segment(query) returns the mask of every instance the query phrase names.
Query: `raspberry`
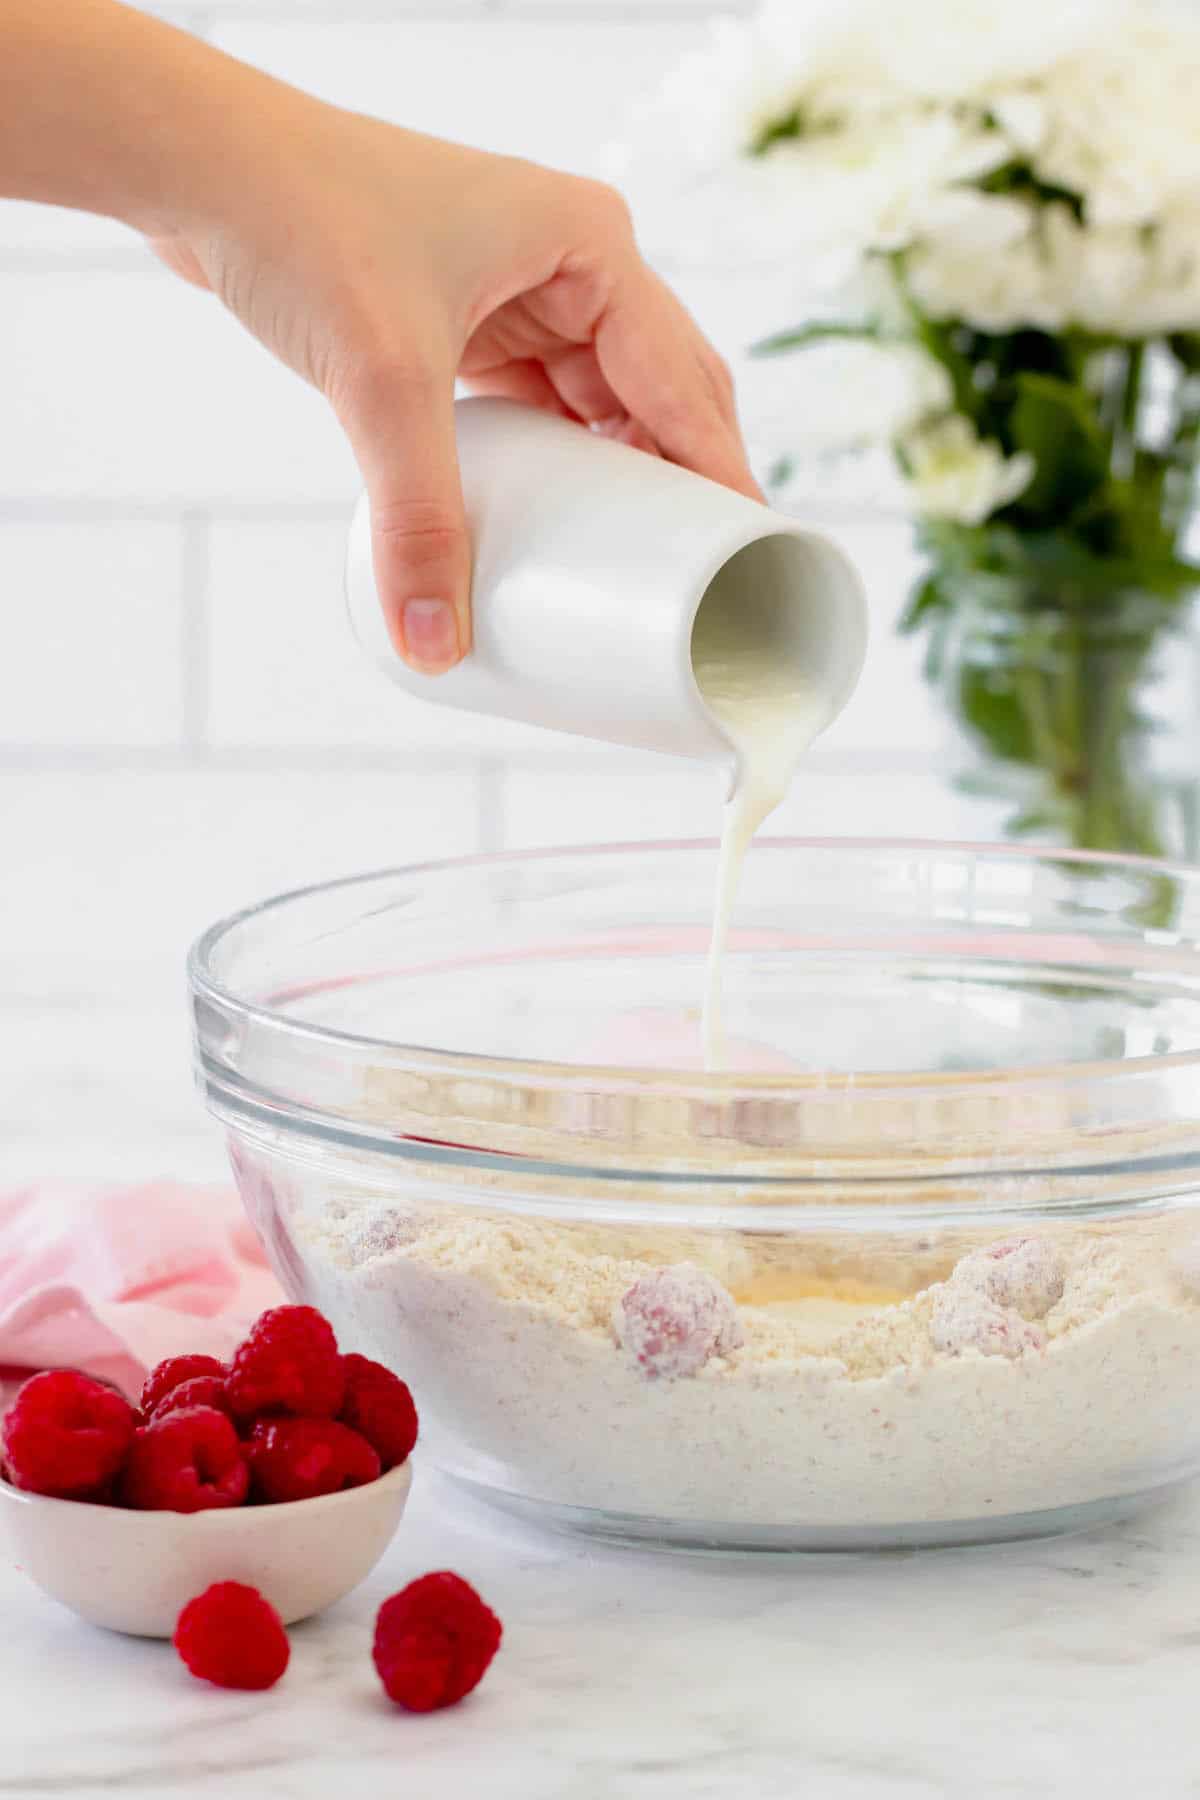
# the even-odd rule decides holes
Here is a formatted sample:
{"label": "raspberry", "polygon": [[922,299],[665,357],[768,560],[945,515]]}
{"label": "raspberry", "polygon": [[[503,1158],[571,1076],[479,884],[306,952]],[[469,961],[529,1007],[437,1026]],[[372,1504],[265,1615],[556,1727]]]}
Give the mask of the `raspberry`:
{"label": "raspberry", "polygon": [[161,1418],[169,1412],[199,1406],[216,1409],[229,1415],[229,1406],[224,1377],[207,1374],[185,1380],[165,1394],[159,1401],[150,1416],[150,1420]]}
{"label": "raspberry", "polygon": [[386,1256],[414,1242],[420,1232],[418,1215],[398,1213],[392,1206],[370,1213],[364,1218],[352,1218],[346,1229],[346,1246],[352,1262],[356,1267]]}
{"label": "raspberry", "polygon": [[250,1476],[234,1426],[226,1414],[209,1407],[195,1407],[164,1414],[137,1430],[125,1472],[122,1495],[127,1506],[144,1510],[172,1510],[185,1513],[240,1505],[246,1498]]}
{"label": "raspberry", "polygon": [[404,1462],[414,1447],[418,1434],[417,1412],[407,1385],[382,1364],[352,1353],[343,1357],[346,1379],[346,1394],[340,1414],[341,1421],[358,1433],[377,1451],[384,1472]]}
{"label": "raspberry", "polygon": [[326,1419],[288,1419],[256,1423],[246,1447],[256,1498],[269,1503],[300,1501],[373,1482],[381,1473],[380,1457],[365,1438],[342,1423]]}
{"label": "raspberry", "polygon": [[955,1356],[971,1348],[986,1356],[1002,1355],[1013,1360],[1027,1350],[1039,1350],[1045,1348],[1045,1337],[1036,1325],[1029,1323],[1015,1310],[1000,1307],[979,1289],[952,1281],[936,1291],[930,1321],[930,1335],[935,1348]]}
{"label": "raspberry", "polygon": [[71,1369],[42,1372],[25,1382],[3,1420],[2,1441],[7,1475],[14,1487],[59,1498],[97,1499],[124,1465],[134,1437],[135,1415],[127,1400],[109,1387]]}
{"label": "raspberry", "polygon": [[1039,1238],[1023,1238],[992,1244],[963,1258],[956,1266],[951,1278],[954,1283],[966,1282],[981,1289],[999,1306],[1015,1309],[1028,1318],[1042,1318],[1063,1295],[1064,1271],[1061,1258],[1052,1245]]}
{"label": "raspberry", "polygon": [[159,1363],[151,1372],[142,1390],[140,1405],[143,1418],[148,1419],[166,1395],[187,1380],[203,1376],[223,1378],[226,1372],[223,1366],[215,1357],[199,1354],[190,1354],[169,1358]]}
{"label": "raspberry", "polygon": [[688,1261],[654,1270],[637,1280],[613,1308],[612,1327],[618,1344],[631,1355],[646,1379],[673,1379],[695,1375],[712,1355],[728,1355],[745,1341],[733,1296],[711,1274]]}
{"label": "raspberry", "polygon": [[211,1586],[181,1609],[173,1639],[175,1648],[192,1675],[227,1688],[259,1690],[271,1687],[286,1671],[290,1654],[289,1642],[279,1615],[255,1588],[229,1580]]}
{"label": "raspberry", "polygon": [[309,1417],[337,1415],[342,1402],[345,1378],[332,1328],[319,1312],[309,1306],[289,1305],[264,1312],[233,1357],[226,1385],[233,1415],[244,1420],[263,1414],[287,1413]]}
{"label": "raspberry", "polygon": [[468,1583],[449,1571],[426,1574],[383,1603],[377,1616],[373,1648],[374,1664],[388,1697],[413,1712],[427,1712],[455,1704],[477,1685],[501,1645],[502,1624]]}

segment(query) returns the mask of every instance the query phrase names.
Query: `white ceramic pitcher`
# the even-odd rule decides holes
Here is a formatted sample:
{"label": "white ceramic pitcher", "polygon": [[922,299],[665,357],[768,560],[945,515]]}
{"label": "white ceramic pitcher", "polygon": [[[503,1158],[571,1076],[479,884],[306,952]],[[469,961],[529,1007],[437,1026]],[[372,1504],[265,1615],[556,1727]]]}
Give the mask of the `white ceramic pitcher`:
{"label": "white ceramic pitcher", "polygon": [[697,683],[691,656],[692,630],[701,605],[739,610],[740,598],[754,594],[745,629],[769,636],[770,655],[791,658],[828,703],[825,725],[841,710],[856,684],[866,647],[866,606],[861,584],[849,557],[825,535],[679,467],[601,436],[573,422],[501,399],[475,397],[456,404],[458,450],[473,547],[473,649],[461,664],[443,676],[422,675],[403,663],[388,634],[373,579],[368,503],[361,499],[350,532],[346,593],[354,630],[370,658],[392,681],[422,700],[617,743],[698,758],[728,761],[734,749]]}

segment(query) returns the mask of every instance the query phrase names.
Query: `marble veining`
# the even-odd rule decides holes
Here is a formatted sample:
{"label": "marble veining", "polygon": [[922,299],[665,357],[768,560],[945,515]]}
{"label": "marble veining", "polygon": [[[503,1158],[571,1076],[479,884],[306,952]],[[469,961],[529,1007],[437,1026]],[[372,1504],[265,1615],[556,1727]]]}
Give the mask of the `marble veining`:
{"label": "marble veining", "polygon": [[[795,1560],[710,1560],[591,1547],[495,1516],[419,1468],[412,1501],[391,1551],[367,1583],[326,1615],[294,1630],[292,1665],[278,1689],[261,1697],[222,1693],[191,1681],[168,1649],[84,1627],[0,1563],[0,1797],[289,1800],[770,1800],[1194,1800],[1200,1796],[1200,1487],[1126,1523],[1082,1537],[992,1549]],[[0,1048],[0,1079],[20,1128],[4,1144],[3,1181],[45,1173],[211,1177],[220,1170],[219,1139],[186,1086],[186,1061],[147,1097],[147,1010],[112,1004],[51,1014],[31,993]],[[368,1654],[378,1602],[418,1573],[449,1566],[475,1582],[505,1620],[506,1643],[484,1685],[462,1708],[422,1719],[397,1712],[381,1697]],[[182,1001],[155,993],[152,1016],[186,1043]],[[82,1080],[89,1047],[94,1033],[94,1075]]]}
{"label": "marble veining", "polygon": [[[9,1569],[0,1574],[0,1796],[128,1794],[175,1800],[216,1793],[231,1800],[406,1793],[428,1800],[808,1800],[999,1800],[1016,1795],[1172,1800],[1200,1794],[1200,1744],[1193,1725],[1200,1658],[1200,1493],[1192,1491],[1132,1522],[1087,1537],[998,1549],[790,1561],[708,1560],[585,1546],[499,1519],[425,1472],[390,1555],[359,1592],[293,1634],[293,1663],[279,1688],[261,1697],[221,1693],[192,1682],[165,1647],[111,1636],[76,1623]],[[450,1565],[474,1581],[504,1617],[507,1641],[484,1686],[461,1709],[423,1719],[398,1713],[380,1696],[369,1660],[370,1625],[379,1600],[418,1572]]]}

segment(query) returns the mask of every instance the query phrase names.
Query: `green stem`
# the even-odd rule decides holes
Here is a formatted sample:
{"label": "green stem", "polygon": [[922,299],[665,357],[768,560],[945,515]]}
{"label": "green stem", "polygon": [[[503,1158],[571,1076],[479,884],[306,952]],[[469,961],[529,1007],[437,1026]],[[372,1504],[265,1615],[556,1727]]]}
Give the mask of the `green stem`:
{"label": "green stem", "polygon": [[1130,343],[1125,352],[1120,412],[1114,429],[1111,465],[1114,473],[1122,478],[1131,478],[1136,467],[1138,430],[1142,398],[1142,385],[1145,369],[1145,344],[1139,340]]}

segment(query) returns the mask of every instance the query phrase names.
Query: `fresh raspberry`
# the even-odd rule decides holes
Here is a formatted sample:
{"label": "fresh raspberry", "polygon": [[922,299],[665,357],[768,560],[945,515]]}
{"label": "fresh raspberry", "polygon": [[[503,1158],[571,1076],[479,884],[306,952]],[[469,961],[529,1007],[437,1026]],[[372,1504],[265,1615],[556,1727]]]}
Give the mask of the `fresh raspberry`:
{"label": "fresh raspberry", "polygon": [[261,1421],[254,1426],[246,1448],[256,1499],[271,1503],[306,1500],[376,1481],[381,1472],[380,1458],[367,1439],[345,1425],[329,1419],[285,1419]]}
{"label": "fresh raspberry", "polygon": [[1064,1288],[1063,1261],[1053,1246],[1041,1238],[1028,1237],[992,1244],[963,1258],[955,1267],[951,1278],[954,1283],[965,1282],[978,1287],[999,1306],[1015,1309],[1027,1318],[1042,1318],[1062,1296]]}
{"label": "fresh raspberry", "polygon": [[271,1309],[261,1316],[233,1357],[226,1385],[234,1416],[245,1420],[263,1414],[286,1413],[309,1417],[333,1417],[338,1413],[344,1393],[345,1377],[333,1330],[323,1316],[311,1306],[293,1305]]}
{"label": "fresh raspberry", "polygon": [[200,1406],[210,1408],[229,1414],[230,1410],[224,1376],[205,1374],[184,1381],[164,1395],[156,1405],[149,1419],[158,1419],[173,1411]]}
{"label": "fresh raspberry", "polygon": [[418,1416],[410,1391],[404,1382],[383,1365],[352,1352],[342,1357],[346,1378],[346,1391],[340,1415],[341,1421],[362,1436],[377,1451],[384,1473],[404,1462],[414,1447],[418,1434]]}
{"label": "fresh raspberry", "polygon": [[146,1380],[141,1394],[140,1407],[143,1419],[148,1419],[166,1395],[184,1382],[201,1376],[224,1377],[226,1372],[219,1360],[212,1356],[200,1354],[189,1354],[169,1358],[156,1365]]}
{"label": "fresh raspberry", "polygon": [[208,1406],[168,1412],[137,1430],[125,1472],[122,1496],[129,1507],[145,1510],[171,1510],[183,1513],[240,1505],[246,1498],[250,1475],[234,1426],[226,1414]]}
{"label": "fresh raspberry", "polygon": [[1014,1359],[1028,1350],[1044,1350],[1046,1338],[1037,1326],[1027,1321],[1014,1309],[1000,1307],[980,1289],[950,1281],[937,1290],[930,1318],[930,1336],[935,1348],[954,1356],[972,1349],[986,1356],[998,1355]]}
{"label": "fresh raspberry", "polygon": [[478,1684],[500,1646],[502,1623],[469,1584],[449,1571],[426,1574],[383,1603],[377,1616],[373,1649],[374,1664],[388,1697],[413,1712],[427,1712],[455,1704]]}
{"label": "fresh raspberry", "polygon": [[734,1297],[711,1274],[690,1262],[655,1269],[637,1280],[613,1308],[612,1327],[618,1344],[631,1356],[646,1379],[674,1379],[695,1375],[712,1355],[727,1355],[744,1342]]}
{"label": "fresh raspberry", "polygon": [[3,1420],[2,1441],[7,1477],[14,1486],[29,1491],[62,1498],[97,1499],[123,1466],[134,1438],[135,1420],[132,1408],[120,1393],[74,1370],[56,1370],[39,1373],[24,1383]]}
{"label": "fresh raspberry", "polygon": [[230,1581],[212,1585],[181,1609],[172,1643],[191,1674],[223,1687],[256,1690],[270,1688],[283,1675],[289,1662],[290,1646],[279,1614],[254,1587]]}

